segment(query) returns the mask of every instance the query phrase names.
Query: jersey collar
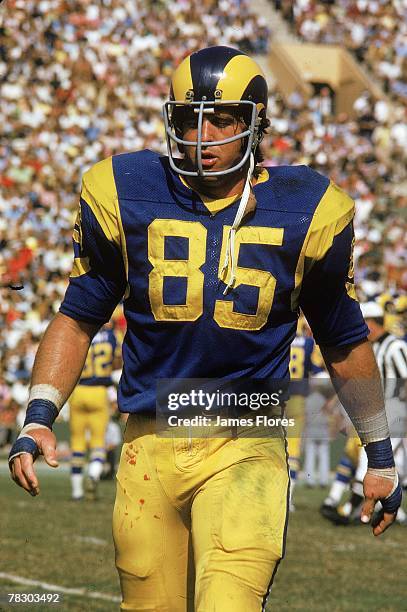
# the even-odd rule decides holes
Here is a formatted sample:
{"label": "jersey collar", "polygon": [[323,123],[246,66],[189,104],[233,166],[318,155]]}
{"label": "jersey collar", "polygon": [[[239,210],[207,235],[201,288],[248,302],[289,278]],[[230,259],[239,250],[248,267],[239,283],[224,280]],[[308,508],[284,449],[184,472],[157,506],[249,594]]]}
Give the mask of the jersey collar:
{"label": "jersey collar", "polygon": [[[214,199],[197,192],[196,191],[207,209],[213,215],[223,210],[232,204],[236,201],[239,200],[242,194],[237,194],[223,198]],[[269,174],[267,168],[262,168],[259,176],[256,181],[254,188],[259,184],[265,182],[269,179]],[[183,176],[179,175],[178,176],[183,185],[192,191],[192,189],[185,180]]]}

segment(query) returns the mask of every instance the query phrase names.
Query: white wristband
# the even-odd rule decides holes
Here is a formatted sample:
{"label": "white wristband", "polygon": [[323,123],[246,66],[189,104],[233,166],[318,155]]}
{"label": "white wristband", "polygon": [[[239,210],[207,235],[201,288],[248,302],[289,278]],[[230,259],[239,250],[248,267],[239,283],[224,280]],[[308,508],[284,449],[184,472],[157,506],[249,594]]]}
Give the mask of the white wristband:
{"label": "white wristband", "polygon": [[47,384],[37,384],[31,387],[29,395],[28,403],[33,400],[37,399],[44,400],[49,400],[54,404],[59,412],[64,404],[64,399],[60,391],[51,385]]}
{"label": "white wristband", "polygon": [[364,446],[370,443],[375,442],[389,438],[390,436],[389,428],[386,413],[384,407],[380,412],[371,416],[363,416],[359,414],[354,414],[349,411],[347,411],[350,418],[362,443]]}

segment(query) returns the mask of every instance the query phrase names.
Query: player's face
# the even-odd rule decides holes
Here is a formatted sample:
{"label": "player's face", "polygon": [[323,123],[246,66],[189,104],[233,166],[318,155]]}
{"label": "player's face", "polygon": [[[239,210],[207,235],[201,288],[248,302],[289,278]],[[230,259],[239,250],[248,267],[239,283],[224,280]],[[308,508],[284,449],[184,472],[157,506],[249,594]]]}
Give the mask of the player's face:
{"label": "player's face", "polygon": [[[242,120],[231,111],[218,109],[212,114],[204,114],[202,128],[202,141],[214,142],[232,137],[244,131],[246,127]],[[202,164],[204,171],[211,172],[225,170],[238,163],[243,156],[242,149],[242,139],[222,145],[209,145],[202,147]],[[193,112],[191,108],[183,121],[183,139],[189,141],[196,142],[198,137],[198,114]],[[197,148],[195,144],[190,146],[185,146],[185,165],[186,169],[190,168],[196,171],[197,165]],[[206,177],[202,180],[213,180],[220,177]]]}

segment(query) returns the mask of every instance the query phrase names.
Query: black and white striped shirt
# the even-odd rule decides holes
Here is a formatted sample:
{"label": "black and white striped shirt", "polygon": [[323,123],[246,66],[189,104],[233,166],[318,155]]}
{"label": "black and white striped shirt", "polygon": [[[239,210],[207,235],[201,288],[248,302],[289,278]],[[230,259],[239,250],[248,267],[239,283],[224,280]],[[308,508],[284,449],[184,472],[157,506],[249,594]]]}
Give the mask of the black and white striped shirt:
{"label": "black and white striped shirt", "polygon": [[386,399],[398,396],[407,381],[407,342],[403,339],[388,333],[385,333],[373,343],[373,349],[375,354],[383,384]]}

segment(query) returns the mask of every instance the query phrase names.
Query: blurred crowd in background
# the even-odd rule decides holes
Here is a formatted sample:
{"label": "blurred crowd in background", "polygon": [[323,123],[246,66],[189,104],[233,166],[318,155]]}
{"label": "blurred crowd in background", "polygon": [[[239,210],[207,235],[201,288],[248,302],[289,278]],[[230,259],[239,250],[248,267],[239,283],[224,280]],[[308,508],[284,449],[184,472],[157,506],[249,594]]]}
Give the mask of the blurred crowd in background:
{"label": "blurred crowd in background", "polygon": [[[71,237],[82,173],[96,161],[120,152],[148,148],[166,153],[160,106],[168,96],[169,78],[174,67],[190,52],[211,44],[228,44],[254,55],[266,53],[273,36],[264,18],[255,14],[250,0],[140,0],[9,0],[0,10],[0,425],[15,418],[16,410],[26,402],[29,376],[39,339],[62,300],[72,263]],[[271,88],[269,110],[271,127],[263,142],[266,164],[305,163],[330,177],[356,200],[355,255],[361,300],[385,292],[401,294],[407,290],[406,148],[407,131],[402,101],[406,94],[405,76],[407,47],[402,1],[315,2],[311,0],[275,2],[302,40],[346,43],[381,81],[390,95],[388,100],[373,100],[367,92],[355,101],[355,119],[335,114],[327,87],[306,101],[295,91],[287,102]],[[119,313],[116,325],[124,326]],[[25,287],[20,290],[10,289],[9,285]]]}
{"label": "blurred crowd in background", "polygon": [[354,53],[357,58],[368,66],[374,75],[382,84],[385,92],[401,103],[407,103],[407,5],[405,0],[330,0],[326,1],[308,0],[274,0],[275,7],[281,11],[284,17],[293,27],[296,34],[303,40],[307,42],[323,43],[344,45]]}

